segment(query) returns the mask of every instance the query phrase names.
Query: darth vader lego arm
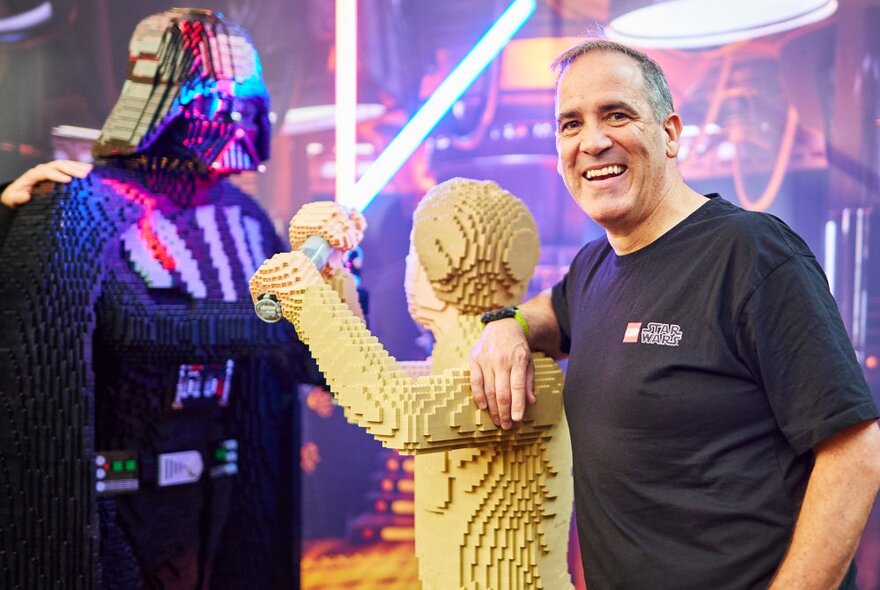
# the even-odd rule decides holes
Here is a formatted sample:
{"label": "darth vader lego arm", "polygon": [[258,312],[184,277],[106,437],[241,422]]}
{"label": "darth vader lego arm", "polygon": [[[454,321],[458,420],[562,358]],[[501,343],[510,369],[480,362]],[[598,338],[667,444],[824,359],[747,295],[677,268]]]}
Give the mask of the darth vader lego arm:
{"label": "darth vader lego arm", "polygon": [[0,254],[0,397],[3,403],[0,420],[0,480],[6,483],[1,494],[0,526],[3,541],[0,547],[0,587],[18,587],[22,579],[42,580],[48,586],[76,579],[84,589],[93,585],[97,549],[94,480],[94,383],[91,342],[95,324],[94,307],[100,293],[103,270],[100,261],[115,230],[112,218],[120,219],[120,213],[111,214],[103,200],[92,198],[87,182],[77,181],[68,186],[50,185],[40,191],[32,204],[18,212]]}

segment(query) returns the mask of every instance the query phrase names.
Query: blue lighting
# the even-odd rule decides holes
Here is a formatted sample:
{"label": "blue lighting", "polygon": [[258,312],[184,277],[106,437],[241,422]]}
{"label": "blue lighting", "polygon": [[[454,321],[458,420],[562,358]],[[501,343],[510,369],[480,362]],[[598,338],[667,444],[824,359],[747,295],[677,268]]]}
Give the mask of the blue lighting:
{"label": "blue lighting", "polygon": [[353,194],[339,200],[341,204],[363,211],[386,185],[443,117],[473,82],[485,69],[536,10],[536,0],[514,0],[508,8],[440,85],[380,155],[365,174],[355,183]]}

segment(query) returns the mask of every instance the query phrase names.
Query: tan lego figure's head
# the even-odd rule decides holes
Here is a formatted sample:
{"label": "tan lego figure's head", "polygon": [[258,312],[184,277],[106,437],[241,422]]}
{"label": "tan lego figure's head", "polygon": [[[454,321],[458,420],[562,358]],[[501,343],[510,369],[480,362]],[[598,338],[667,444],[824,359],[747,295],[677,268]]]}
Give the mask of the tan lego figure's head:
{"label": "tan lego figure's head", "polygon": [[424,326],[430,327],[430,318],[447,311],[463,314],[478,314],[487,310],[520,303],[539,256],[539,243],[536,225],[527,207],[518,199],[493,182],[455,178],[437,185],[426,194],[415,211],[410,251],[407,261],[406,290],[410,313],[415,320]]}

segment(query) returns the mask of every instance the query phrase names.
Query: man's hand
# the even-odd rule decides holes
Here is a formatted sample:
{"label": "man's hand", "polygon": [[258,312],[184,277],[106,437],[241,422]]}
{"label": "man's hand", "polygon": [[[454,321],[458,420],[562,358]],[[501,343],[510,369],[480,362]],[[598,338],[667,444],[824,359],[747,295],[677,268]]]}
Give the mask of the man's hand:
{"label": "man's hand", "polygon": [[537,401],[534,395],[534,367],[528,342],[520,325],[513,317],[489,323],[474,346],[469,360],[470,378],[473,397],[478,407],[488,410],[493,422],[505,429],[512,428],[513,422],[523,419],[526,403],[533,404]]}
{"label": "man's hand", "polygon": [[14,208],[30,201],[34,187],[41,182],[48,181],[60,183],[69,183],[74,178],[84,178],[92,169],[91,164],[67,160],[56,160],[51,162],[38,165],[28,170],[8,186],[0,196],[0,202],[7,207]]}
{"label": "man's hand", "polygon": [[511,428],[514,422],[522,419],[527,405],[536,403],[534,392],[534,368],[531,351],[539,351],[556,360],[564,358],[567,354],[561,350],[561,331],[553,307],[551,290],[547,289],[518,306],[529,327],[528,339],[517,319],[509,318],[495,321],[488,324],[472,350],[469,362],[471,386],[474,400],[480,409],[488,409],[493,422],[505,429]]}

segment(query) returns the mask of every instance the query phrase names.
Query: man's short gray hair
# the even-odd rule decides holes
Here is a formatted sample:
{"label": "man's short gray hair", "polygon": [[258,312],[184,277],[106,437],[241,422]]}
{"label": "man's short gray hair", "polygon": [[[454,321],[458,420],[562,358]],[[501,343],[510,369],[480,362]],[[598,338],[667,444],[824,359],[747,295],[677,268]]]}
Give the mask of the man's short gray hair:
{"label": "man's short gray hair", "polygon": [[660,124],[664,124],[667,118],[674,110],[672,98],[666,78],[660,66],[653,60],[642,52],[613,41],[602,39],[588,39],[571,48],[556,58],[551,67],[560,77],[574,60],[586,54],[594,52],[616,52],[630,57],[638,63],[645,85],[645,96],[651,107],[655,118]]}

